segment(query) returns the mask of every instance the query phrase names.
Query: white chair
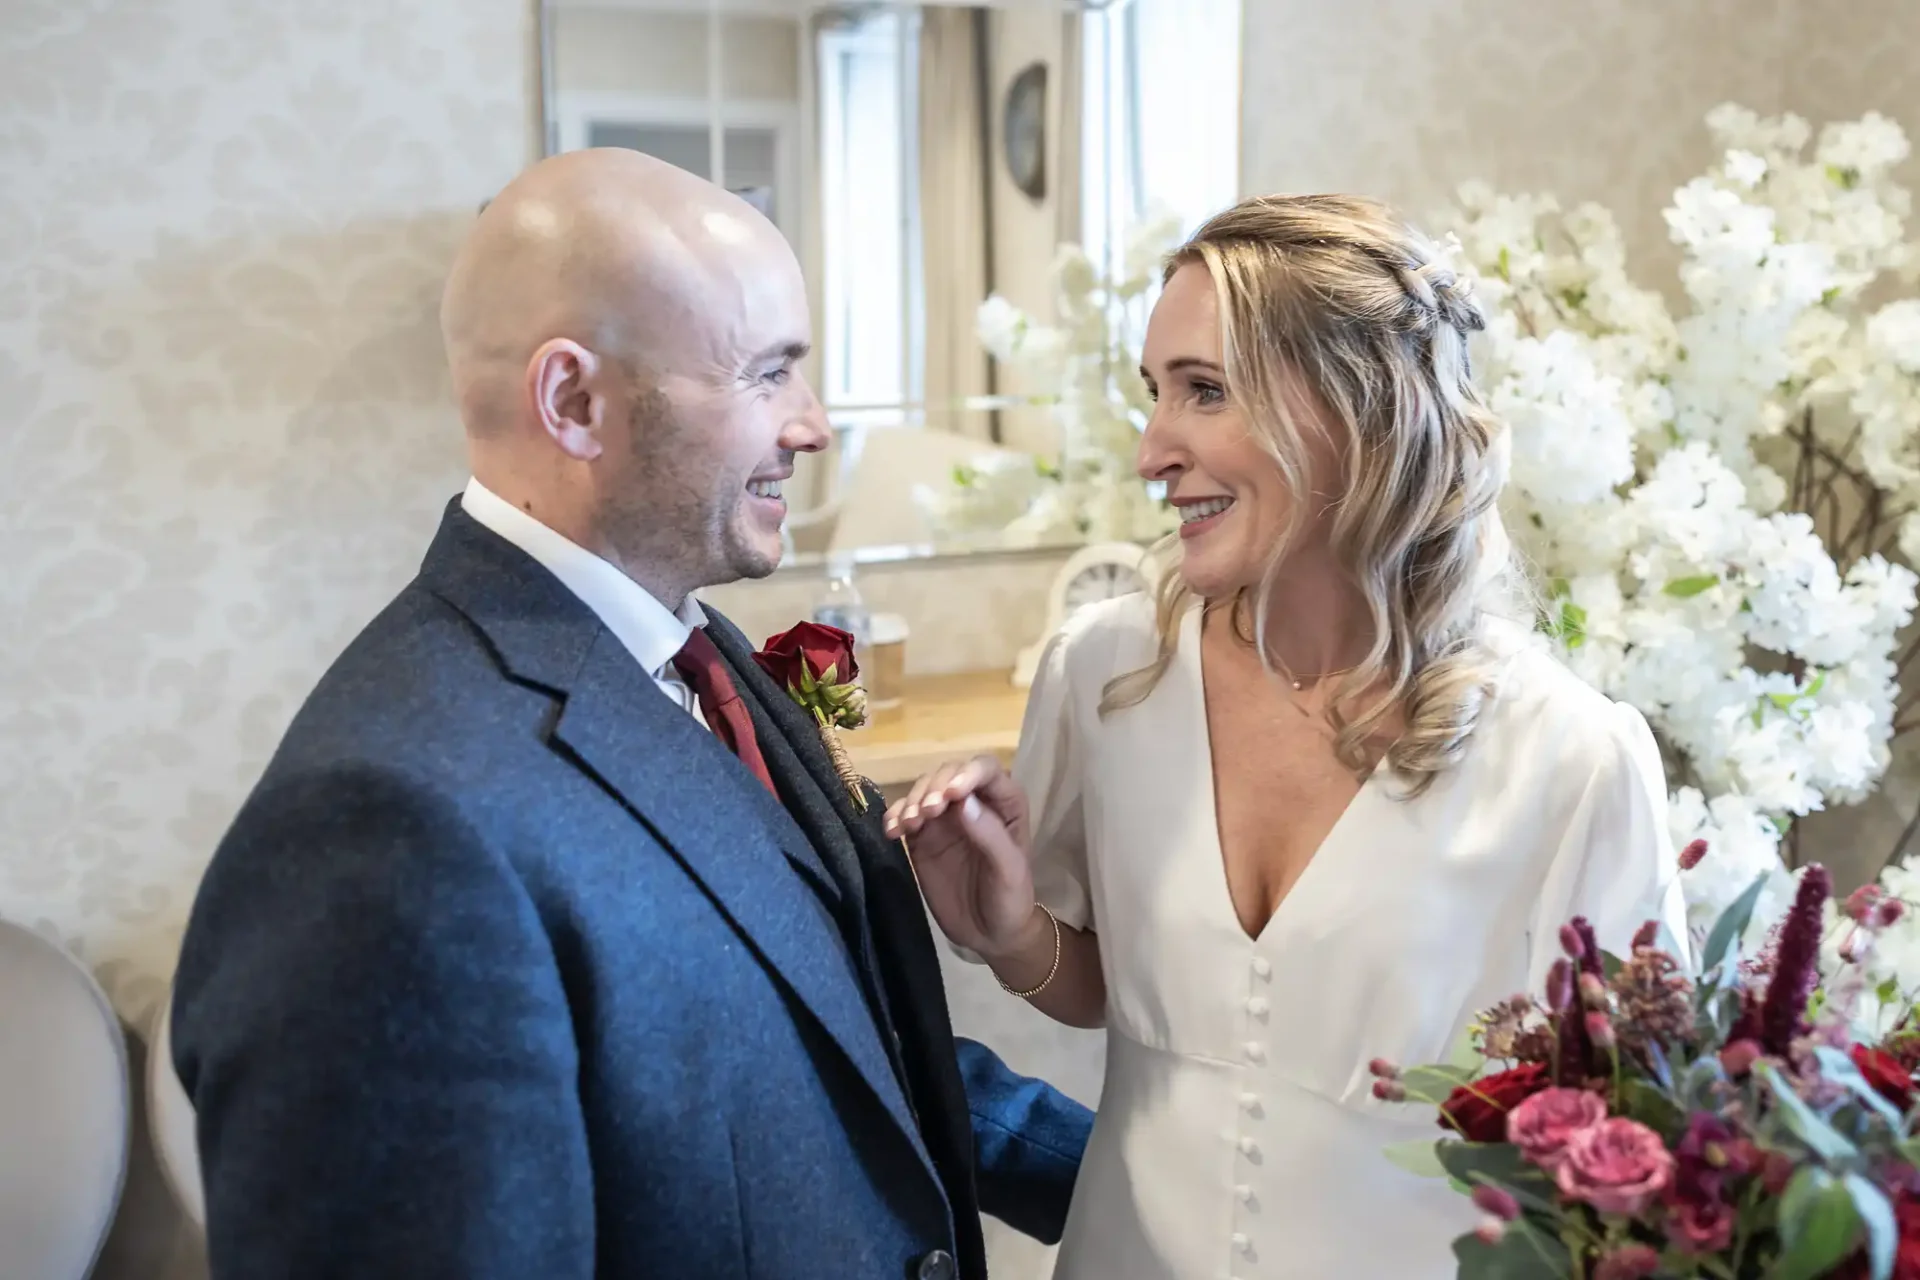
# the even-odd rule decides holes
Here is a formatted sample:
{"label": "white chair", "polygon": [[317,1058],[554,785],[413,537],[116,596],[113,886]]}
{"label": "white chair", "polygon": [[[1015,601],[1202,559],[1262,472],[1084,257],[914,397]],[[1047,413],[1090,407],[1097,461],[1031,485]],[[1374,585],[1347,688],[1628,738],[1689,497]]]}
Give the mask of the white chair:
{"label": "white chair", "polygon": [[146,1101],[151,1138],[162,1176],[185,1215],[202,1231],[205,1226],[204,1192],[197,1150],[195,1115],[189,1099],[174,1070],[170,1042],[171,990],[154,1018],[146,1069]]}
{"label": "white chair", "polygon": [[22,927],[0,922],[0,1255],[7,1280],[85,1280],[97,1260],[119,1204],[127,1172],[131,1103],[126,1044],[116,1013],[87,969],[59,946]]}

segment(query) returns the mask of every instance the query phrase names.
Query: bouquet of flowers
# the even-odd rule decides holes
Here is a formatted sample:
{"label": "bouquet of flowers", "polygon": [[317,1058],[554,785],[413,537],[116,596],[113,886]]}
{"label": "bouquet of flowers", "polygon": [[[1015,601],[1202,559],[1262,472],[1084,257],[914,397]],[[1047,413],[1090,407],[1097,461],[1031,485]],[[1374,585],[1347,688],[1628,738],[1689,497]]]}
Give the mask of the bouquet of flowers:
{"label": "bouquet of flowers", "polygon": [[[1795,900],[1760,953],[1743,959],[1739,944],[1766,881],[1760,878],[1714,923],[1694,977],[1657,944],[1657,925],[1643,926],[1625,959],[1603,953],[1585,919],[1570,921],[1541,998],[1519,995],[1481,1014],[1455,1063],[1409,1068],[1374,1062],[1376,1097],[1437,1105],[1445,1138],[1396,1148],[1391,1154],[1403,1167],[1452,1179],[1484,1217],[1453,1245],[1461,1278],[1604,1280],[1805,1280],[1812,1277],[1920,1280],[1920,1136],[1915,1135],[1913,1068],[1920,1063],[1920,1030],[1901,1025],[1877,1044],[1855,1042],[1849,1030],[1861,983],[1853,970],[1819,978],[1830,883],[1825,869],[1812,864],[1800,874]],[[1865,954],[1876,932],[1898,921],[1904,904],[1869,889],[1850,897],[1839,914],[1843,952]],[[1704,849],[1695,843],[1683,857],[1697,862]]]}

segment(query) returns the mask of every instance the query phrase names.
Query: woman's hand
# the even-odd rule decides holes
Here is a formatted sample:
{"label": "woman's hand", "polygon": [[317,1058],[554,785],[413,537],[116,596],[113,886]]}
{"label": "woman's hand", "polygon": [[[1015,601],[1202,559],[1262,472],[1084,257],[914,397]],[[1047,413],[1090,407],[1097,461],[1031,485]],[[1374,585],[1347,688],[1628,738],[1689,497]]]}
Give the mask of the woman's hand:
{"label": "woman's hand", "polygon": [[908,840],[913,863],[931,914],[952,942],[993,961],[1052,947],[1052,926],[1036,908],[1029,854],[1029,812],[1025,793],[993,756],[981,756],[967,762],[944,765],[917,781],[908,795],[888,808],[885,821],[887,835]]}

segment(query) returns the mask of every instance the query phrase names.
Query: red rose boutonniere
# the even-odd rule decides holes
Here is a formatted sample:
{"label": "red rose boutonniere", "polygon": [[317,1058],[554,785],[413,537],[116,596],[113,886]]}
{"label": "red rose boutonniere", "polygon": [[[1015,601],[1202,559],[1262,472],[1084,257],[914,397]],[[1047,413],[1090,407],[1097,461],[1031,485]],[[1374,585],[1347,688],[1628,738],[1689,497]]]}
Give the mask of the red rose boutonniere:
{"label": "red rose boutonniere", "polygon": [[835,770],[861,813],[868,807],[864,786],[838,736],[838,729],[856,729],[866,722],[866,694],[857,682],[858,666],[855,657],[855,638],[841,629],[803,621],[787,631],[771,637],[753,657],[760,667],[789,693],[795,702],[814,717]]}

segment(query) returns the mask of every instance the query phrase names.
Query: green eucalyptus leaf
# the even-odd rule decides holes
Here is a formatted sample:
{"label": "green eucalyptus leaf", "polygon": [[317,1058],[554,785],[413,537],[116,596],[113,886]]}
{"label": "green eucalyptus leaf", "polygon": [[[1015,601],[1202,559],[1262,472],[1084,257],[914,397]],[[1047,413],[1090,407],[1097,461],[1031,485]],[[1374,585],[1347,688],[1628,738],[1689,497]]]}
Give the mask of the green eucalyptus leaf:
{"label": "green eucalyptus leaf", "polygon": [[1478,1074],[1477,1067],[1433,1064],[1401,1069],[1399,1079],[1411,1100],[1438,1104],[1445,1099],[1455,1088],[1472,1084]]}
{"label": "green eucalyptus leaf", "polygon": [[1473,1027],[1463,1028],[1451,1047],[1444,1065],[1477,1074],[1486,1061],[1477,1047],[1478,1039]]}
{"label": "green eucalyptus leaf", "polygon": [[1498,1242],[1490,1245],[1471,1233],[1456,1239],[1452,1248],[1458,1264],[1457,1275],[1475,1280],[1563,1280],[1572,1274],[1572,1261],[1566,1244],[1523,1219],[1510,1224]]}
{"label": "green eucalyptus leaf", "polygon": [[1447,1178],[1448,1174],[1436,1151],[1442,1140],[1436,1139],[1418,1139],[1390,1145],[1383,1149],[1387,1159],[1398,1168],[1423,1178]]}
{"label": "green eucalyptus leaf", "polygon": [[1622,1113],[1669,1137],[1676,1135],[1685,1129],[1686,1113],[1667,1092],[1651,1081],[1629,1078],[1621,1083]]}
{"label": "green eucalyptus leaf", "polygon": [[1839,1162],[1858,1157],[1858,1150],[1854,1143],[1836,1130],[1801,1098],[1773,1064],[1764,1062],[1755,1071],[1770,1088],[1778,1106],[1778,1113],[1790,1132],[1825,1162]]}
{"label": "green eucalyptus leaf", "polygon": [[1814,1053],[1824,1075],[1844,1087],[1861,1103],[1885,1120],[1897,1130],[1902,1124],[1902,1113],[1869,1083],[1859,1071],[1848,1054],[1825,1044],[1814,1048]]}
{"label": "green eucalyptus leaf", "polygon": [[1674,1087],[1674,1077],[1671,1065],[1665,1052],[1657,1042],[1649,1040],[1641,1048],[1653,1080],[1664,1090],[1670,1094]]}
{"label": "green eucalyptus leaf", "polygon": [[1746,931],[1756,905],[1770,877],[1768,873],[1761,873],[1752,883],[1717,919],[1701,952],[1700,973],[1705,974],[1719,967]]}
{"label": "green eucalyptus leaf", "polygon": [[1899,1232],[1893,1205],[1882,1190],[1857,1173],[1849,1173],[1843,1180],[1845,1188],[1851,1197],[1854,1209],[1865,1229],[1871,1280],[1890,1280],[1899,1241]]}
{"label": "green eucalyptus leaf", "polygon": [[1852,1252],[1862,1224],[1850,1190],[1824,1169],[1803,1166],[1795,1175],[1780,1203],[1779,1220],[1782,1249],[1773,1269],[1767,1273],[1768,1280],[1813,1280],[1826,1274]]}
{"label": "green eucalyptus leaf", "polygon": [[1556,1213],[1556,1192],[1550,1177],[1526,1159],[1517,1147],[1503,1143],[1473,1143],[1450,1139],[1433,1145],[1433,1153],[1458,1191],[1468,1195],[1474,1186],[1485,1184],[1497,1187],[1512,1195],[1523,1208],[1549,1215]]}

